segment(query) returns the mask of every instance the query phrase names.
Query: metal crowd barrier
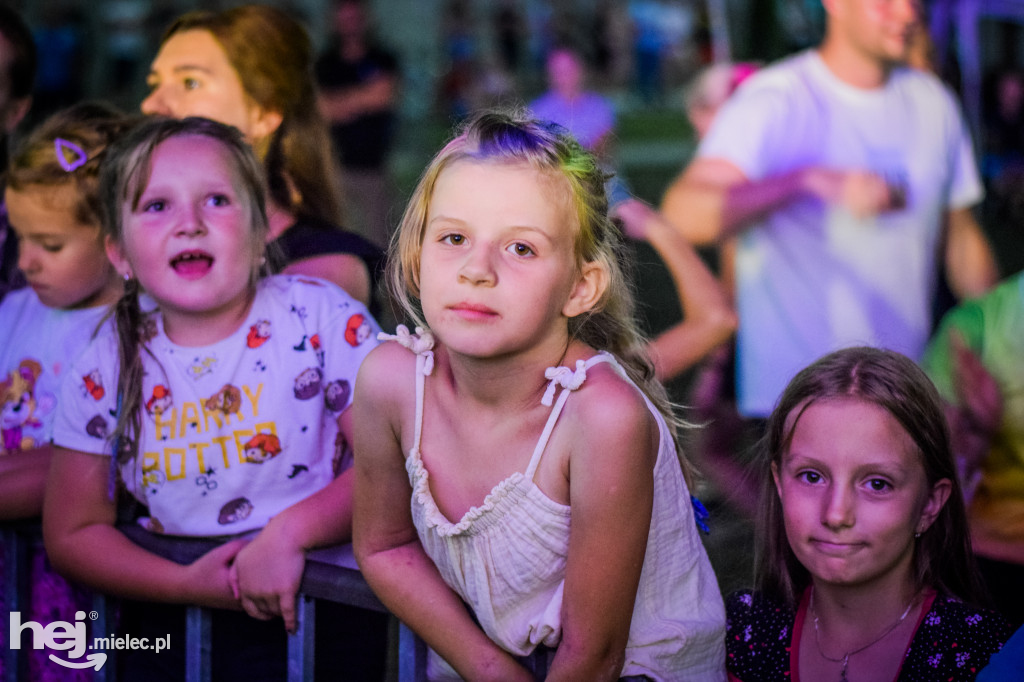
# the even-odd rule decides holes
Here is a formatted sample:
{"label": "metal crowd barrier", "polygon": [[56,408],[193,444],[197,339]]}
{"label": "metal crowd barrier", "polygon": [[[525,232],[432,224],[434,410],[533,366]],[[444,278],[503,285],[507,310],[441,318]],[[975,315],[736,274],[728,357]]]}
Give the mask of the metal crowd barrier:
{"label": "metal crowd barrier", "polygon": [[[382,612],[387,612],[358,571],[350,544],[315,550],[308,555],[298,598],[298,631],[288,639],[288,682],[305,682],[314,680],[315,609],[317,600],[325,600]],[[27,612],[29,589],[29,546],[40,537],[39,521],[0,523],[0,537],[4,551],[4,591],[6,610]],[[186,682],[211,682],[211,611],[203,607],[189,606],[186,611]],[[181,564],[189,564],[218,543],[212,540],[178,538],[153,534],[136,525],[126,525],[120,529],[135,543],[159,555]],[[423,682],[426,678],[426,645],[403,624],[399,623],[397,645],[397,682]],[[12,649],[9,616],[5,616],[2,625],[5,645],[3,682],[18,682],[28,679],[28,648]],[[97,617],[92,623],[93,632],[112,633],[116,600],[97,594],[94,598],[93,608]],[[109,650],[107,662],[92,675],[95,682],[116,682],[116,651]]]}

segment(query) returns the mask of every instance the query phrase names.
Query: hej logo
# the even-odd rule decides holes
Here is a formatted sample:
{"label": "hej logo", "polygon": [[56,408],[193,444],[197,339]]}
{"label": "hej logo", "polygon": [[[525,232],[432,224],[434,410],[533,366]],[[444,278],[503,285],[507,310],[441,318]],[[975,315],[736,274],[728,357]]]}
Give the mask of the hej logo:
{"label": "hej logo", "polygon": [[[86,624],[83,622],[87,615],[83,610],[75,613],[76,622],[57,621],[44,626],[34,621],[21,622],[21,613],[16,611],[10,613],[10,649],[21,649],[21,637],[24,630],[29,630],[32,636],[32,647],[36,649],[46,648],[61,651],[68,651],[68,657],[74,659],[81,658],[85,653],[87,645]],[[48,656],[51,661],[69,668],[94,668],[98,672],[107,660],[107,653],[91,653],[84,661],[63,660],[52,654]]]}

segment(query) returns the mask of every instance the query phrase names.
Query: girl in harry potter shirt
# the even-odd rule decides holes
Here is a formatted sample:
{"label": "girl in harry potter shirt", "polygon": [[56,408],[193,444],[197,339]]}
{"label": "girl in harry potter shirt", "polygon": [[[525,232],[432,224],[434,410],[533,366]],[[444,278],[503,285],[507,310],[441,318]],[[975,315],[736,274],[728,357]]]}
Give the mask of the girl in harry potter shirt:
{"label": "girl in harry potter shirt", "polygon": [[[112,148],[100,180],[106,208],[107,253],[127,286],[111,323],[102,329],[64,381],[54,435],[55,453],[44,511],[44,536],[51,559],[61,571],[99,590],[132,599],[242,610],[260,621],[281,615],[288,631],[296,630],[295,599],[307,549],[349,539],[351,519],[351,478],[346,466],[349,405],[358,366],[374,343],[367,334],[358,345],[344,340],[349,319],[376,327],[364,306],[327,281],[287,276],[260,277],[267,224],[263,175],[251,150],[236,129],[207,120],[154,118],[141,124]],[[285,629],[224,612],[214,619],[214,675],[241,675],[245,663],[257,677],[276,679],[284,676]],[[246,537],[221,543],[188,566],[176,564],[135,545],[116,527],[113,476],[149,511],[144,523],[152,532],[197,538]],[[144,628],[158,608],[148,605],[132,628]],[[140,290],[155,304],[151,314],[139,310]],[[218,631],[235,635],[226,645],[218,643]]]}

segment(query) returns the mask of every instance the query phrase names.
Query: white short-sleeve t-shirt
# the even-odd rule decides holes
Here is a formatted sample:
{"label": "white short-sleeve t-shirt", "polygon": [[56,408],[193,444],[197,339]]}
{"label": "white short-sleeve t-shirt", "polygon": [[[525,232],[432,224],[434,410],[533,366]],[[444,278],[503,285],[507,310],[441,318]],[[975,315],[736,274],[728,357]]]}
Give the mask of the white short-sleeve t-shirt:
{"label": "white short-sleeve t-shirt", "polygon": [[698,152],[699,158],[728,160],[754,181],[810,166],[874,171],[905,192],[905,208],[860,220],[842,207],[807,198],[787,204],[741,234],[737,256],[738,344],[738,393],[741,412],[749,416],[767,416],[787,382],[802,368],[824,354],[841,347],[862,344],[891,348],[918,360],[928,339],[944,218],[947,210],[969,206],[980,200],[982,192],[968,135],[953,96],[933,75],[907,68],[894,69],[883,88],[864,90],[849,85],[833,76],[816,51],[811,49],[765,69],[745,82],[720,112]]}

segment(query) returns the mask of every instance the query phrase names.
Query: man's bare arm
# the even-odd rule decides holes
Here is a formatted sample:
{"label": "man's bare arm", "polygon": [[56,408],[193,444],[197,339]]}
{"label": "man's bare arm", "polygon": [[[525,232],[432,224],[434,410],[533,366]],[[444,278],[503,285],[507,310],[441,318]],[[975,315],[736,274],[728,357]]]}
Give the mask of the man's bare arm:
{"label": "man's bare arm", "polygon": [[702,245],[724,240],[739,233],[767,215],[799,199],[814,197],[831,204],[841,204],[858,217],[867,217],[895,207],[895,198],[883,179],[874,173],[860,170],[840,170],[811,166],[752,181],[735,165],[722,159],[701,158],[694,161],[669,188],[663,199],[661,210],[691,243]]}
{"label": "man's bare arm", "polygon": [[998,279],[998,268],[990,245],[981,228],[969,208],[951,209],[947,214],[948,228],[945,259],[950,288],[960,300],[979,296],[992,288]]}

